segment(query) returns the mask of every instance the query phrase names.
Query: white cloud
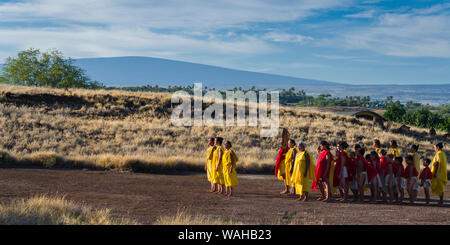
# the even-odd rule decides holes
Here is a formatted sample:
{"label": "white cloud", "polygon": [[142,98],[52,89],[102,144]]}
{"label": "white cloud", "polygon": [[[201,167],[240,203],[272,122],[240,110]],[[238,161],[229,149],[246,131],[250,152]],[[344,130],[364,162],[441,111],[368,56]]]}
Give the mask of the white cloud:
{"label": "white cloud", "polygon": [[285,42],[302,43],[306,41],[310,41],[315,39],[311,38],[313,37],[301,35],[297,34],[281,33],[277,32],[270,32],[263,35],[263,39],[275,42]]}
{"label": "white cloud", "polygon": [[337,45],[349,49],[354,49],[371,50],[386,55],[406,57],[435,57],[450,58],[450,16],[447,10],[442,12],[446,8],[438,8],[442,11],[437,12],[437,7],[429,7],[431,8],[410,11],[410,13],[390,13],[381,15],[371,28],[359,28],[342,33],[341,37],[336,38],[321,43],[325,45]]}
{"label": "white cloud", "polygon": [[328,60],[333,60],[350,59],[354,59],[359,57],[351,56],[336,55],[332,55],[326,54],[327,55],[321,54],[312,54],[315,56],[321,58],[330,59]]}
{"label": "white cloud", "polygon": [[222,28],[254,22],[273,22],[290,21],[309,16],[316,10],[326,9],[344,5],[352,1],[316,0],[287,1],[283,3],[272,0],[248,0],[244,1],[238,0],[199,1],[189,0],[160,0],[140,1],[98,0],[94,1],[88,0],[35,0],[22,3],[5,3],[0,5],[0,22],[17,21],[44,21],[84,23],[111,25],[130,25],[151,28],[166,28],[211,29]]}
{"label": "white cloud", "polygon": [[372,9],[370,10],[369,10],[353,14],[345,15],[345,17],[350,18],[373,18],[376,12],[376,11]]}
{"label": "white cloud", "polygon": [[[0,39],[0,49],[12,55],[19,50],[31,47],[43,49],[56,48],[72,57],[94,57],[134,55],[158,56],[168,58],[179,58],[188,53],[199,55],[203,54],[229,56],[235,54],[246,55],[270,53],[278,50],[259,34],[252,36],[241,33],[237,30],[244,30],[254,23],[268,23],[293,21],[311,16],[315,11],[344,5],[352,1],[315,0],[287,1],[283,3],[273,0],[218,0],[214,1],[200,0],[152,0],[146,1],[126,0],[31,0],[29,1],[0,3]],[[272,41],[281,41],[300,42],[310,38],[299,35],[272,36]],[[216,34],[224,29],[226,34]]]}
{"label": "white cloud", "polygon": [[[175,58],[184,54],[193,53],[226,54],[224,55],[237,54],[241,55],[269,53],[275,50],[263,41],[251,36],[243,36],[238,40],[227,41],[221,40],[206,40],[198,39],[172,34],[162,34],[143,29],[111,28],[106,29],[91,27],[75,27],[69,30],[55,28],[51,29],[0,29],[0,46],[14,46],[20,50],[32,47],[44,50],[57,47],[67,55],[75,58],[84,57],[127,56],[135,55],[142,56],[169,57]],[[11,56],[18,50],[11,50]]]}

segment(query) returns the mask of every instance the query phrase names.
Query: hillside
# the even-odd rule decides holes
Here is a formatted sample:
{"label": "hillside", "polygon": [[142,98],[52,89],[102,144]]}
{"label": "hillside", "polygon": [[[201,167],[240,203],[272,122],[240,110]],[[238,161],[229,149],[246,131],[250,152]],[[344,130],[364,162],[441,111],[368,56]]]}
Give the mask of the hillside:
{"label": "hillside", "polygon": [[[64,90],[0,85],[0,158],[7,163],[33,164],[50,167],[56,166],[69,167],[131,170],[140,172],[177,171],[183,170],[202,171],[204,163],[204,152],[206,148],[206,138],[214,136],[221,136],[233,143],[233,147],[240,157],[239,172],[272,172],[274,165],[274,159],[279,146],[279,138],[263,138],[259,136],[260,128],[254,127],[173,127],[169,119],[172,109],[169,94],[157,93],[139,93],[116,91]],[[420,145],[420,153],[430,158],[434,155],[432,143],[442,141],[448,146],[450,141],[443,137],[442,131],[433,137],[429,136],[425,129],[413,128],[409,135],[396,134],[373,125],[373,122],[347,116],[283,106],[280,110],[280,126],[287,128],[295,140],[305,142],[312,153],[320,140],[327,140],[334,144],[343,138],[351,145],[359,143],[370,149],[373,138],[379,138],[385,149],[390,139],[399,141],[401,153],[406,153],[409,145],[416,143]],[[390,128],[395,128],[400,125],[394,124]]]}

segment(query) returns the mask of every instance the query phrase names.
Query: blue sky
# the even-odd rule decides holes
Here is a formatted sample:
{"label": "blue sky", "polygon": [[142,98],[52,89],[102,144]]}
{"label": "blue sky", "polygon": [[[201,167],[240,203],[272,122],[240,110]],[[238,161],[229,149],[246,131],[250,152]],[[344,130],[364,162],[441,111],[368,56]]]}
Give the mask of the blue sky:
{"label": "blue sky", "polygon": [[32,47],[44,50],[55,48],[74,58],[129,56],[145,56],[172,59],[237,69],[354,84],[428,84],[450,83],[450,3],[443,1],[432,1],[418,0],[414,1],[392,0],[381,1],[323,0],[276,1],[264,0],[203,0],[126,1],[108,0],[87,1],[81,0],[0,1],[0,61],[24,49]]}

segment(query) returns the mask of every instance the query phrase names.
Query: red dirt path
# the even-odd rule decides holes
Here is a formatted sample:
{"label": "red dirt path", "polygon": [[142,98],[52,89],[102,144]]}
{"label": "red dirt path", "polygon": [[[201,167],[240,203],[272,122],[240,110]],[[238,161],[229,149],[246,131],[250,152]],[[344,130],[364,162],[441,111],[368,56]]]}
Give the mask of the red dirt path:
{"label": "red dirt path", "polygon": [[[289,222],[290,218],[285,216],[286,210],[299,224],[438,224],[450,224],[450,185],[446,189],[446,202],[444,207],[438,207],[434,204],[429,206],[424,205],[422,189],[419,195],[419,201],[414,205],[406,204],[402,205],[338,203],[339,202],[326,203],[315,201],[304,203],[294,202],[293,198],[279,195],[283,185],[272,176],[262,175],[239,175],[240,185],[236,188],[234,197],[228,198],[215,194],[208,193],[209,185],[204,174],[182,175],[168,175],[125,173],[106,171],[57,170],[39,169],[19,169],[7,168],[0,170],[0,203],[6,203],[13,199],[29,197],[38,194],[53,194],[57,193],[77,202],[88,204],[96,208],[110,208],[114,217],[128,217],[145,224],[152,224],[158,217],[175,214],[179,208],[187,208],[190,212],[204,214],[225,219],[229,218],[251,224],[260,224],[277,222],[284,216],[284,221]],[[436,201],[437,196],[432,196],[432,200]],[[319,195],[313,192],[313,197]]]}

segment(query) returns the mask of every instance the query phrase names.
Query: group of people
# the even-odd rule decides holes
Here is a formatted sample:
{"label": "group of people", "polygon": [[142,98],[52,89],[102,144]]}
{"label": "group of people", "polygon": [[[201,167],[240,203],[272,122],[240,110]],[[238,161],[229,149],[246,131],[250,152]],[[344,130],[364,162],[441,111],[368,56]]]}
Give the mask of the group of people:
{"label": "group of people", "polygon": [[[319,156],[315,165],[312,155],[306,148],[305,143],[301,142],[296,144],[295,140],[283,137],[282,144],[277,156],[275,170],[276,177],[284,182],[284,189],[280,194],[293,195],[299,195],[298,201],[308,201],[310,189],[319,190],[321,194],[318,201],[329,201],[333,193],[339,192],[339,201],[348,202],[350,190],[353,195],[353,202],[364,202],[364,193],[370,189],[372,204],[380,200],[386,203],[403,203],[406,189],[411,203],[415,202],[421,187],[425,190],[426,204],[430,204],[430,189],[433,194],[437,194],[440,199],[438,204],[443,205],[445,187],[447,183],[447,162],[446,155],[443,151],[443,143],[439,143],[434,146],[436,153],[433,160],[420,158],[418,153],[419,145],[412,145],[408,155],[401,157],[396,140],[390,140],[390,146],[388,150],[381,149],[381,142],[375,138],[373,142],[373,151],[367,152],[360,144],[355,144],[352,151],[348,150],[349,146],[345,141],[338,142],[334,156],[331,151],[329,143],[322,140],[316,150]],[[210,192],[224,195],[228,197],[232,195],[233,187],[239,184],[236,170],[238,158],[235,152],[231,149],[232,145],[230,141],[224,141],[222,137],[208,139],[205,168],[208,180],[211,185]],[[423,163],[422,171],[420,165],[421,159]]]}
{"label": "group of people", "polygon": [[[223,194],[228,197],[232,196],[233,187],[239,184],[239,182],[237,178],[236,165],[238,158],[235,152],[231,149],[232,145],[230,141],[225,141],[224,146],[222,146],[223,142],[223,137],[217,137],[215,138],[210,138],[208,141],[208,145],[205,168],[207,175],[208,180],[211,184],[210,192],[219,194]],[[225,186],[225,194],[223,190]]]}
{"label": "group of people", "polygon": [[358,144],[354,145],[353,151],[348,151],[349,145],[344,141],[338,142],[334,156],[330,150],[330,146],[326,141],[322,141],[316,150],[319,156],[315,165],[311,153],[307,151],[304,143],[296,144],[295,140],[283,138],[282,146],[279,150],[276,162],[275,175],[284,182],[284,189],[280,194],[299,195],[298,201],[309,201],[310,187],[317,192],[317,186],[321,193],[320,201],[329,201],[333,193],[339,191],[339,201],[348,202],[349,190],[353,192],[353,201],[364,202],[364,192],[369,189],[371,193],[371,202],[375,203],[379,200],[388,203],[402,203],[405,195],[405,189],[408,193],[410,202],[414,203],[421,186],[424,190],[427,205],[430,201],[430,190],[440,198],[438,205],[443,205],[445,186],[447,182],[447,160],[443,148],[443,144],[439,143],[434,146],[436,153],[433,160],[423,158],[423,168],[420,172],[420,157],[418,153],[419,145],[411,145],[410,153],[403,158],[400,154],[396,140],[390,141],[390,147],[388,151],[381,149],[381,143],[376,138],[373,142],[373,151],[366,153],[365,149]]}

